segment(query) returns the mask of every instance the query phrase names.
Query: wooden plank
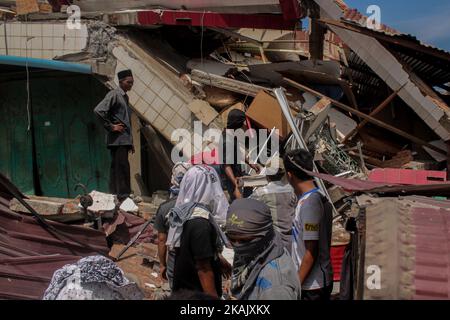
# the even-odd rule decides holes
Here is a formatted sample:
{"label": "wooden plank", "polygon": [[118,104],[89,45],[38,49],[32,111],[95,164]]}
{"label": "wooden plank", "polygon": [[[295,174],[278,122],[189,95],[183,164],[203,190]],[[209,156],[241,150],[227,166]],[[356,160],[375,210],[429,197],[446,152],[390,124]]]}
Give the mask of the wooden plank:
{"label": "wooden plank", "polygon": [[[395,91],[385,100],[374,110],[369,114],[372,117],[376,116],[376,115],[382,111],[389,105],[402,89],[403,89],[404,85],[402,87]],[[369,121],[365,119],[355,128],[355,129],[346,136],[342,142],[343,143],[345,143],[364,127]]]}
{"label": "wooden plank", "polygon": [[394,133],[417,144],[422,146],[426,146],[431,149],[443,154],[447,154],[447,152],[425,141],[410,134],[390,125],[383,122],[368,115],[354,109],[329,97],[306,86],[300,84],[294,81],[287,78],[282,78],[293,87],[308,92],[321,98],[325,98],[329,99],[334,106],[339,108],[343,110],[354,114],[366,120],[371,123]]}
{"label": "wooden plank", "polygon": [[234,92],[255,97],[260,91],[265,90],[270,90],[270,88],[266,88],[261,86],[255,85],[241,81],[236,80],[216,75],[208,73],[198,70],[192,70],[191,74],[192,80],[208,85],[213,86]]}

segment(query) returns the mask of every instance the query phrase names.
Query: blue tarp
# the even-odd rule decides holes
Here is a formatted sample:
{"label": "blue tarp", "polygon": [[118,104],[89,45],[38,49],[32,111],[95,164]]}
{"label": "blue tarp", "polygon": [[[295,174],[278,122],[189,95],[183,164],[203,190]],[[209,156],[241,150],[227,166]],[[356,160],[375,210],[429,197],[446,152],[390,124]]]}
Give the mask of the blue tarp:
{"label": "blue tarp", "polygon": [[92,74],[92,69],[90,65],[77,63],[68,62],[52,60],[45,59],[31,58],[22,57],[6,55],[0,55],[0,65],[10,65],[21,66],[26,67],[27,63],[29,68],[36,68],[56,70],[63,71],[79,73],[88,74]]}

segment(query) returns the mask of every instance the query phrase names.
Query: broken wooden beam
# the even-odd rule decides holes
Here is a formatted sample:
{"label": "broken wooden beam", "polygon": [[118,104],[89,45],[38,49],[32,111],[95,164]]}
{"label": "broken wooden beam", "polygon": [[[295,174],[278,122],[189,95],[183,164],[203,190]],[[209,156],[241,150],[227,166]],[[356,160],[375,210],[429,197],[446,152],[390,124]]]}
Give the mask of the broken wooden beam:
{"label": "broken wooden beam", "polygon": [[[386,99],[376,108],[369,114],[369,116],[374,117],[388,106],[403,88],[405,86],[403,85],[402,87],[395,91]],[[360,123],[359,125],[346,136],[342,142],[343,143],[345,143],[361,130],[369,121],[365,119]]]}
{"label": "broken wooden beam", "polygon": [[334,106],[339,108],[345,111],[352,113],[365,119],[369,122],[382,128],[392,132],[421,146],[425,146],[435,151],[446,155],[448,151],[445,151],[427,142],[408,133],[372,117],[362,112],[356,110],[351,107],[333,99],[321,93],[287,78],[283,78],[287,83],[296,88],[300,90],[308,92],[321,98],[325,98],[329,99]]}
{"label": "broken wooden beam", "polygon": [[270,90],[270,88],[266,88],[261,86],[255,85],[241,81],[228,78],[221,76],[216,75],[198,70],[192,70],[191,75],[193,81],[196,81],[206,85],[208,85],[220,88],[234,92],[255,97],[260,91],[265,90]]}
{"label": "broken wooden beam", "polygon": [[311,135],[317,130],[328,117],[330,109],[331,109],[331,103],[328,99],[324,98],[321,98],[315,105],[309,109],[309,112],[314,114],[315,118],[310,122],[305,135],[304,136],[304,140],[308,140]]}

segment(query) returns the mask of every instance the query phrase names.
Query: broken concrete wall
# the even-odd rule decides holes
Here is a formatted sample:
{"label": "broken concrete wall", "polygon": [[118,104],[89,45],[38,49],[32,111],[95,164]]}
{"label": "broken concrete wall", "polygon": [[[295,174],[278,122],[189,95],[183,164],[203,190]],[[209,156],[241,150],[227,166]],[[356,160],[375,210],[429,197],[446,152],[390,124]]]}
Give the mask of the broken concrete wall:
{"label": "broken concrete wall", "polygon": [[88,39],[88,29],[86,23],[82,23],[80,29],[67,29],[65,22],[30,22],[26,23],[20,22],[0,22],[0,54],[24,57],[29,57],[43,59],[53,59],[59,56],[76,53],[82,51],[86,46]]}

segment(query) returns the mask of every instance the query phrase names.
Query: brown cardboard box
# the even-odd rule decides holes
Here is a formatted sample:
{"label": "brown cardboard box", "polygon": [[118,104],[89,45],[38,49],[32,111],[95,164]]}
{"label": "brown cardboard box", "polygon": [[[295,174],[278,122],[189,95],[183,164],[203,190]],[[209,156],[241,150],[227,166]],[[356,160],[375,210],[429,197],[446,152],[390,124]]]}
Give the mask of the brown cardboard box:
{"label": "brown cardboard box", "polygon": [[275,127],[279,130],[279,135],[281,139],[285,139],[291,131],[287,121],[282,112],[279,104],[276,98],[273,97],[264,91],[260,91],[253,101],[246,113],[247,117],[248,117],[260,126],[261,126],[270,130]]}

